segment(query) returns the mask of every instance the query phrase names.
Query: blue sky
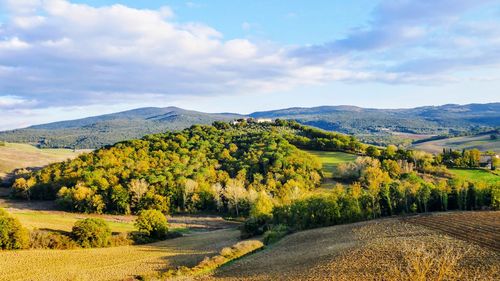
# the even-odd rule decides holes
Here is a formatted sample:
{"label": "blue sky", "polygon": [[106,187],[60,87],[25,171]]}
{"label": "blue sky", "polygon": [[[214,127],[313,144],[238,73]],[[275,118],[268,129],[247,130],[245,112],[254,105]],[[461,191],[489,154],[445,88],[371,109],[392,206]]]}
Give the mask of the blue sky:
{"label": "blue sky", "polygon": [[47,122],[89,116],[146,106],[174,106],[210,112],[237,112],[241,113],[286,107],[348,104],[366,107],[391,108],[453,103],[500,102],[500,1],[464,0],[311,1],[243,0],[181,1],[46,0],[0,0],[0,129],[9,129]]}

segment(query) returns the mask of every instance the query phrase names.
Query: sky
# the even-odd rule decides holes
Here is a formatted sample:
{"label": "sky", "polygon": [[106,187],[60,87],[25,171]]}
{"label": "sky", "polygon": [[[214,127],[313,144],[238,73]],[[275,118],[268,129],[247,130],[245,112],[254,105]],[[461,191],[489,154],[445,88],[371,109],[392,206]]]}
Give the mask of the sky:
{"label": "sky", "polygon": [[271,0],[151,1],[113,0],[0,0],[0,130],[25,127],[30,125],[97,115],[148,106],[174,106],[207,112],[233,112],[242,113],[291,107],[307,107],[323,105],[352,105],[377,108],[405,108],[428,105],[500,102],[500,0],[421,0],[285,1]]}

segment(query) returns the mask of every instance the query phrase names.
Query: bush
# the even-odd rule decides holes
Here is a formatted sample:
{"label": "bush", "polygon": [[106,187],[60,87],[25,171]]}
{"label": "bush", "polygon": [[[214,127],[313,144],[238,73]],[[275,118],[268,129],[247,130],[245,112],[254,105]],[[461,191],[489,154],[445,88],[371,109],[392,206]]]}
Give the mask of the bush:
{"label": "bush", "polygon": [[134,244],[134,242],[131,238],[127,233],[120,233],[116,235],[112,235],[110,239],[110,246],[114,247],[119,246],[125,246]]}
{"label": "bush", "polygon": [[73,239],[80,245],[85,248],[98,247],[106,247],[110,245],[111,231],[108,225],[104,220],[96,218],[89,218],[77,221],[73,227],[72,232]]}
{"label": "bush", "polygon": [[285,236],[290,233],[290,232],[287,226],[279,224],[279,225],[274,226],[271,230],[265,232],[264,234],[263,241],[265,245],[268,245],[276,242]]}
{"label": "bush", "polygon": [[68,236],[63,234],[52,232],[36,230],[31,232],[30,237],[30,248],[35,249],[73,249],[78,247],[78,244],[74,241]]}
{"label": "bush", "polygon": [[0,249],[7,250],[20,249],[24,249],[29,247],[29,234],[27,230],[23,227],[17,218],[11,217],[7,212],[0,208]]}
{"label": "bush", "polygon": [[251,217],[245,221],[241,227],[241,237],[242,239],[246,239],[254,236],[263,234],[265,231],[269,230],[269,226],[272,219],[271,216],[265,215],[255,217]]}
{"label": "bush", "polygon": [[144,210],[146,211],[141,211],[135,223],[135,225],[140,232],[146,235],[151,238],[158,239],[163,239],[167,237],[168,231],[168,223],[165,215],[157,210]]}

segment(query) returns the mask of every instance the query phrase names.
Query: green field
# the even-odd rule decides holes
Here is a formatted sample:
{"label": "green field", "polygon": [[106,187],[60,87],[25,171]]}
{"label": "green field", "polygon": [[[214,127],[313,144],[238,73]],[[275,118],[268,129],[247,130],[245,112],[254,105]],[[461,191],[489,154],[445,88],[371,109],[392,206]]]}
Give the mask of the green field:
{"label": "green field", "polygon": [[500,176],[493,174],[493,173],[486,170],[480,169],[450,169],[450,171],[459,177],[471,181],[481,181],[491,183],[500,183]]}
{"label": "green field", "polygon": [[316,156],[320,159],[323,165],[323,173],[325,177],[330,178],[333,176],[333,171],[336,166],[340,163],[349,162],[353,161],[359,156],[342,152],[320,151],[315,151],[307,150],[307,152]]}

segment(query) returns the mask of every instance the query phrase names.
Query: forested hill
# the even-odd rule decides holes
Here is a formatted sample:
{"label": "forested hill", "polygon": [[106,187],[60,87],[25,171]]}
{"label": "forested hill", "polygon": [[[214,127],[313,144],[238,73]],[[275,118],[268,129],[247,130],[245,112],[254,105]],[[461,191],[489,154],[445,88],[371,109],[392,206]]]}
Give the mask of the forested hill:
{"label": "forested hill", "polygon": [[[260,118],[271,118],[292,119],[304,124],[313,126],[327,130],[340,132],[354,135],[367,143],[385,144],[397,141],[393,137],[401,133],[429,135],[456,135],[476,133],[492,130],[500,126],[500,103],[482,104],[430,106],[410,109],[373,109],[350,106],[325,106],[309,108],[294,108],[252,113],[249,117]],[[241,118],[242,115],[227,113],[214,114],[185,110],[173,107],[165,108],[143,108],[117,113],[69,121],[58,122],[10,131],[0,132],[0,140],[38,144],[43,147],[96,148],[128,139],[139,138],[147,134],[157,133],[186,128],[194,124],[209,124],[217,120],[225,121]]]}
{"label": "forested hill", "polygon": [[268,194],[285,201],[289,198],[318,186],[321,179],[321,164],[318,159],[296,147],[293,143],[300,147],[342,150],[352,152],[361,152],[365,147],[352,137],[330,133],[302,126],[294,122],[280,121],[273,123],[242,123],[235,125],[216,121],[213,126],[196,125],[181,131],[150,135],[138,140],[125,141],[82,155],[75,159],[50,165],[40,170],[20,175],[13,184],[13,194],[29,199],[56,199],[65,208],[84,212],[135,213],[144,209],[155,208],[166,212],[170,210],[187,211],[205,210],[216,211],[222,208],[220,195],[223,186],[225,200],[237,199],[229,204],[237,213],[249,210],[249,206],[237,201],[244,193],[245,197],[258,198],[260,193]]}
{"label": "forested hill", "polygon": [[90,149],[97,148],[124,140],[142,138],[144,135],[183,129],[195,124],[210,124],[215,121],[227,121],[242,117],[239,114],[221,113],[215,114],[186,110],[175,107],[158,108],[148,107],[110,114],[75,120],[64,121],[34,126],[22,129],[0,132],[0,139],[9,142],[19,142],[36,144],[42,147]]}
{"label": "forested hill", "polygon": [[430,106],[407,109],[374,109],[349,106],[325,106],[309,108],[293,108],[253,113],[249,116],[256,118],[273,118],[294,119],[304,124],[318,127],[323,129],[352,134],[377,133],[390,131],[395,132],[402,132],[418,134],[443,134],[487,130],[500,126],[500,103],[491,103],[487,104],[478,104],[458,105],[452,104],[440,106]]}

